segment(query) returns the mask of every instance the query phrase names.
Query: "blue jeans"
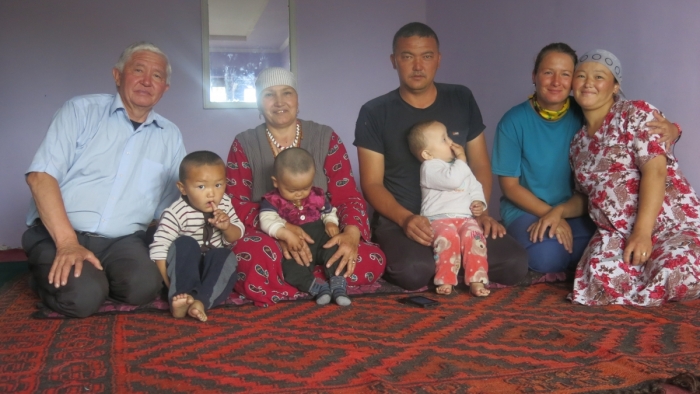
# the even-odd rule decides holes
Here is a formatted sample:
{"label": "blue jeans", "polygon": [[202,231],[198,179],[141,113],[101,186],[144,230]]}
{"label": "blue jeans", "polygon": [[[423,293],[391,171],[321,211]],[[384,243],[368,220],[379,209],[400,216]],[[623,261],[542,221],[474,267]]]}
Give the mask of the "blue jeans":
{"label": "blue jeans", "polygon": [[550,238],[547,231],[542,242],[531,243],[527,230],[529,226],[540,219],[534,215],[525,212],[507,227],[507,232],[519,242],[526,250],[528,254],[528,266],[531,270],[542,273],[553,273],[574,270],[591,238],[596,230],[596,226],[587,215],[575,218],[566,219],[572,231],[573,239],[573,252],[569,253],[558,241],[556,237]]}

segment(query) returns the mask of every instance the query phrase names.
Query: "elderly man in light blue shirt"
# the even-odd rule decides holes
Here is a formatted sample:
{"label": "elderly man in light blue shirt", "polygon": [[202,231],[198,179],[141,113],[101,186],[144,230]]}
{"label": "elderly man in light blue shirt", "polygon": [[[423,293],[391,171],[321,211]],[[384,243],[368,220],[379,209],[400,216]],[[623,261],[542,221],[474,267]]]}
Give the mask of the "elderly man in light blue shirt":
{"label": "elderly man in light blue shirt", "polygon": [[156,266],[149,258],[146,230],[149,223],[178,197],[176,185],[179,165],[185,150],[179,129],[172,123],[152,110],[169,86],[171,68],[165,54],[152,44],[141,42],[132,45],[123,52],[113,71],[118,95],[101,94],[76,97],[70,100],[56,113],[45,138],[26,173],[26,179],[33,197],[27,219],[28,228],[22,239],[39,295],[46,306],[67,316],[84,317],[93,314],[108,297],[116,301],[137,305],[152,301],[162,289],[162,279]]}

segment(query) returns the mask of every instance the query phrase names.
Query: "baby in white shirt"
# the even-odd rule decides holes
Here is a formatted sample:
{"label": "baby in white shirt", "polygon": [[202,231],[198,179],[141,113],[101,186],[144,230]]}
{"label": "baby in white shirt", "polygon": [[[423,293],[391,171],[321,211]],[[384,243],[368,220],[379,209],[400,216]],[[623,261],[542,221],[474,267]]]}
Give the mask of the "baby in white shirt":
{"label": "baby in white shirt", "polygon": [[435,283],[437,293],[446,295],[451,293],[453,286],[457,284],[457,276],[462,262],[465,269],[465,283],[469,285],[471,293],[476,296],[486,296],[491,292],[485,287],[488,283],[488,266],[486,256],[486,242],[482,231],[474,217],[482,214],[486,208],[486,204],[482,186],[476,179],[467,164],[464,148],[450,139],[444,124],[436,121],[420,122],[413,126],[408,137],[409,147],[416,158],[422,162],[421,167],[420,182],[422,195],[421,214],[429,219],[434,233],[433,246],[435,252],[436,268]]}

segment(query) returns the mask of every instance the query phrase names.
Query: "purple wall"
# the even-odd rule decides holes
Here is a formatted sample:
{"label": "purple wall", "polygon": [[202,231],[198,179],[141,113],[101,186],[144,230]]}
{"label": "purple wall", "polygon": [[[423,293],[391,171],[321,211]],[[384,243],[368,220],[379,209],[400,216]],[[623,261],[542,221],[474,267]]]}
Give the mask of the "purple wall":
{"label": "purple wall", "polygon": [[398,77],[391,65],[390,58],[393,35],[403,25],[412,21],[425,22],[425,1],[421,0],[363,0],[357,1],[297,0],[297,42],[298,76],[300,100],[300,118],[313,120],[331,126],[339,135],[347,146],[355,176],[359,180],[359,171],[355,149],[353,145],[355,124],[360,107],[367,101],[398,87]]}
{"label": "purple wall", "polygon": [[[54,112],[69,98],[81,94],[114,92],[111,70],[121,51],[132,42],[144,39],[154,42],[169,55],[173,68],[171,87],[155,110],[177,124],[183,133],[187,150],[210,149],[225,157],[235,134],[261,123],[256,109],[203,109],[201,82],[202,71],[200,3],[195,0],[122,0],[110,3],[87,0],[34,0],[2,0],[0,4],[0,48],[3,54],[0,64],[0,218],[0,244],[19,248],[30,194],[23,175],[45,134]],[[358,0],[351,2],[315,0],[297,0],[297,30],[300,103],[301,117],[332,125],[346,142],[351,144],[356,116],[362,103],[395,87],[397,82],[388,59],[393,33],[404,23],[414,20],[425,21],[426,7],[425,0]],[[350,153],[356,166],[355,149],[350,146]]]}
{"label": "purple wall", "polygon": [[[700,188],[700,175],[693,170],[700,162],[692,153],[700,137],[693,127],[700,122],[700,72],[700,53],[690,40],[700,35],[700,26],[691,19],[700,14],[700,3],[693,0],[660,2],[635,0],[568,2],[541,0],[534,2],[503,0],[489,2],[457,0],[356,0],[352,1],[296,0],[297,50],[301,118],[331,125],[347,143],[353,164],[357,170],[356,154],[352,145],[354,125],[359,108],[364,102],[397,87],[399,82],[389,62],[391,39],[397,28],[410,21],[426,21],[440,34],[443,59],[438,81],[466,84],[473,89],[484,116],[489,142],[497,121],[507,109],[525,99],[531,90],[530,70],[536,51],[551,41],[564,41],[583,51],[597,46],[616,52],[625,67],[625,90],[629,98],[643,98],[663,109],[669,117],[685,126],[686,132],[676,151],[693,185]],[[256,109],[203,110],[201,85],[201,42],[200,3],[193,0],[125,0],[110,3],[87,0],[4,0],[0,2],[0,104],[0,245],[19,246],[30,195],[23,177],[54,113],[64,101],[75,95],[114,91],[111,69],[122,49],[131,43],[144,38],[158,44],[170,57],[174,70],[171,88],[155,109],[180,127],[188,150],[211,149],[224,157],[235,134],[260,123]]]}
{"label": "purple wall", "polygon": [[[700,13],[700,2],[689,0],[654,1],[624,0],[611,1],[603,0],[573,1],[548,0],[526,1],[510,0],[488,1],[441,0],[427,2],[427,20],[439,35],[441,42],[442,64],[437,80],[463,84],[472,89],[481,108],[490,148],[495,128],[500,118],[509,108],[524,101],[533,90],[531,76],[535,56],[542,47],[552,42],[566,42],[581,54],[596,48],[611,50],[621,60],[623,67],[623,89],[628,99],[643,99],[658,107],[672,120],[684,127],[684,134],[675,151],[684,173],[696,190],[700,190],[700,156],[696,153],[700,145],[700,134],[696,127],[700,122],[700,51],[696,41],[700,34],[697,18]],[[491,200],[492,206],[496,206],[501,191],[496,187]]]}

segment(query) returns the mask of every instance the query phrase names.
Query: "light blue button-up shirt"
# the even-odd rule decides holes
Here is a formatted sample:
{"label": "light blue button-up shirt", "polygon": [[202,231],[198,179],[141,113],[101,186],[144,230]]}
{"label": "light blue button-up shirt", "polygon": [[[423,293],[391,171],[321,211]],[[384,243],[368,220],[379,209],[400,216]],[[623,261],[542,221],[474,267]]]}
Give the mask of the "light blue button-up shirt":
{"label": "light blue button-up shirt", "polygon": [[[176,186],[180,163],[185,154],[185,150],[180,131],[173,123],[151,110],[144,123],[135,130],[127,114],[119,95],[100,94],[76,97],[68,101],[55,115],[47,133],[27,172],[44,172],[54,177],[58,182],[68,217],[75,230],[95,233],[111,238],[127,235],[143,229],[167,207],[180,196]],[[35,203],[32,198],[26,224],[31,225],[39,216]]]}

